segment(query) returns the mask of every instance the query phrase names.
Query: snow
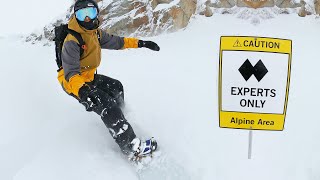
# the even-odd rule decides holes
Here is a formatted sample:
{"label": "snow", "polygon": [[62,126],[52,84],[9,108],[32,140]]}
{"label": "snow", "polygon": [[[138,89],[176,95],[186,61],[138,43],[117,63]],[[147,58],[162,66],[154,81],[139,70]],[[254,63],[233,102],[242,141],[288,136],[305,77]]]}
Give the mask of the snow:
{"label": "snow", "polygon": [[2,25],[0,31],[0,36],[2,35],[23,34],[27,34],[32,32],[36,30],[40,27],[44,27],[46,25],[51,21],[57,17],[57,14],[61,14],[65,12],[71,5],[75,0],[56,0],[52,1],[34,0],[30,0],[26,1],[22,0],[18,0],[16,1],[1,1],[2,8],[0,12],[0,17],[2,17]]}
{"label": "snow", "polygon": [[[196,15],[187,28],[178,32],[145,39],[156,41],[161,48],[161,52],[154,52],[147,49],[135,49],[119,51],[103,50],[102,62],[98,72],[120,80],[124,84],[126,106],[124,110],[126,117],[140,137],[154,136],[158,141],[162,155],[166,161],[152,170],[145,169],[142,174],[137,172],[135,167],[126,161],[98,115],[86,112],[83,106],[63,92],[57,80],[55,57],[53,46],[47,47],[22,43],[18,37],[6,36],[0,39],[0,46],[2,54],[2,68],[0,74],[3,80],[0,91],[2,95],[0,126],[0,179],[28,180],[113,179],[147,179],[155,174],[155,179],[230,180],[240,179],[253,180],[320,180],[320,140],[319,121],[317,117],[319,96],[318,71],[320,64],[317,57],[318,49],[320,21],[313,16],[301,18],[295,14],[285,15],[277,15],[274,19],[263,20],[257,25],[253,25],[247,20],[243,20],[231,15],[214,14],[211,18]],[[218,113],[218,82],[220,37],[228,35],[273,37],[293,40],[293,51],[290,93],[285,128],[283,132],[253,131],[252,158],[248,160],[248,130],[224,129],[219,128]]]}
{"label": "snow", "polygon": [[154,10],[152,11],[156,11],[154,12],[159,11],[165,9],[167,9],[178,4],[180,1],[181,0],[175,0],[167,4],[163,3],[165,4],[158,4]]}

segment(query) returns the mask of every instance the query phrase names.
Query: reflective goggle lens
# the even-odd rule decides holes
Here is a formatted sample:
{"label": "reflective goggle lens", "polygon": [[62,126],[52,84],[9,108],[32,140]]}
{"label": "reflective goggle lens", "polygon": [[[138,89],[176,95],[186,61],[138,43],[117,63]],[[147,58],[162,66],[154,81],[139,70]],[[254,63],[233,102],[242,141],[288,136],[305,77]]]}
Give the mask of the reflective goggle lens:
{"label": "reflective goggle lens", "polygon": [[75,12],[76,18],[80,21],[84,21],[87,16],[91,19],[95,19],[96,18],[98,13],[97,14],[97,9],[94,7],[87,7],[89,8],[84,8],[79,10]]}

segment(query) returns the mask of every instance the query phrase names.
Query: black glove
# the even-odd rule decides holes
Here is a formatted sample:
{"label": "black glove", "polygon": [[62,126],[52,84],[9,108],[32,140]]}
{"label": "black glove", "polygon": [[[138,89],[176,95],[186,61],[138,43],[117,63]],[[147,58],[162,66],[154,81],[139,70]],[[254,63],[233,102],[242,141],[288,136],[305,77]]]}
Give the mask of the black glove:
{"label": "black glove", "polygon": [[87,111],[92,111],[95,106],[99,105],[100,102],[99,97],[96,90],[92,87],[89,85],[85,84],[79,89],[79,93],[80,103],[84,105],[85,106]]}
{"label": "black glove", "polygon": [[160,47],[154,42],[150,41],[146,41],[140,40],[138,42],[138,46],[139,48],[144,47],[148,48],[155,51],[160,51]]}

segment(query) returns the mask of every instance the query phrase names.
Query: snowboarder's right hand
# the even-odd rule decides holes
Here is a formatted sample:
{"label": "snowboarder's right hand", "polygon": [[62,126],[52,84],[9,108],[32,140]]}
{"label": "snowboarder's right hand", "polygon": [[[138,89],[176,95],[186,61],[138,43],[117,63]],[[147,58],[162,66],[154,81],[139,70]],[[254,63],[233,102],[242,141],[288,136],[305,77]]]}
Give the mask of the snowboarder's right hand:
{"label": "snowboarder's right hand", "polygon": [[86,108],[87,111],[92,111],[95,106],[99,105],[98,103],[100,102],[98,98],[99,98],[97,94],[96,90],[89,85],[88,84],[84,84],[79,90],[79,96],[81,104],[83,104]]}

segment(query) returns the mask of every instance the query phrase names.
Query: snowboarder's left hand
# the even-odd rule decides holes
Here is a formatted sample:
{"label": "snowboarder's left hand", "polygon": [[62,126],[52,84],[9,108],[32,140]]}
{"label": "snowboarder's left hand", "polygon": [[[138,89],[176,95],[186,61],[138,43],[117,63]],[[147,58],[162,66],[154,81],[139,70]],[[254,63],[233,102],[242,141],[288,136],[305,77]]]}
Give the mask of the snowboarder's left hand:
{"label": "snowboarder's left hand", "polygon": [[160,48],[155,42],[151,41],[147,41],[139,40],[138,45],[139,48],[144,47],[148,48],[155,51],[160,51]]}

